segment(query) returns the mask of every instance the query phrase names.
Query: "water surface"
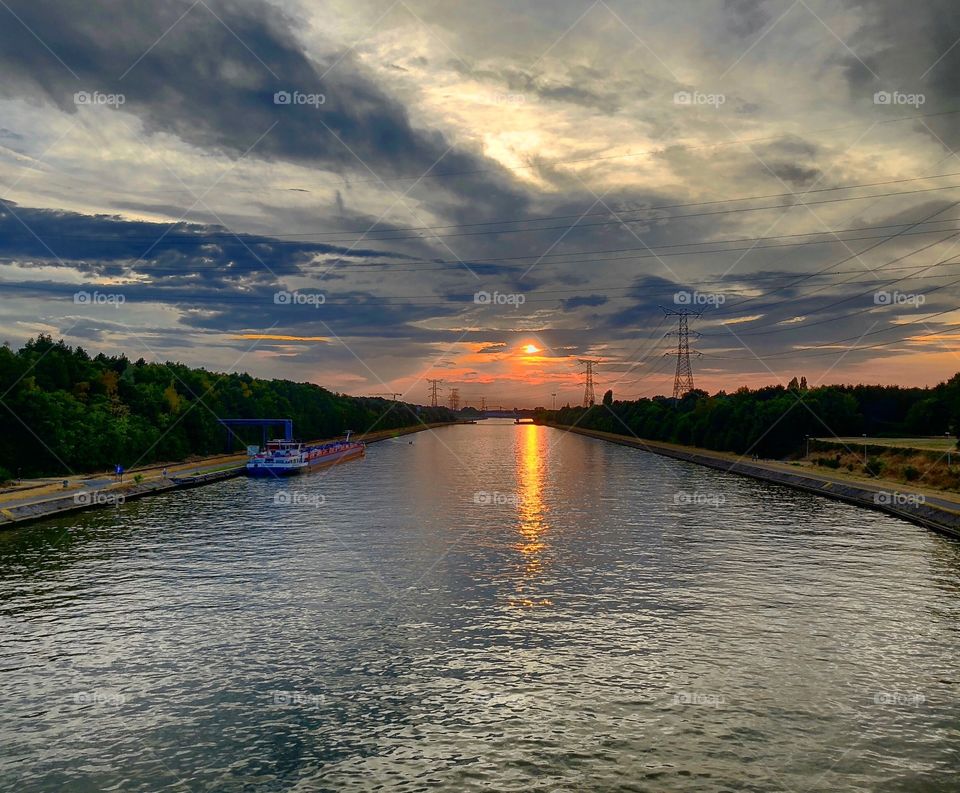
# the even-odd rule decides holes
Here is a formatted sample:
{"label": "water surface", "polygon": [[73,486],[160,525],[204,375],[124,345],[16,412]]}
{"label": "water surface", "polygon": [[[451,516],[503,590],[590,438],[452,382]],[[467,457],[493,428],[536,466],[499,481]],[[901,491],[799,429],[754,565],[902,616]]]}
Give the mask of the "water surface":
{"label": "water surface", "polygon": [[953,791],[960,771],[960,545],[891,517],[548,428],[488,423],[442,429],[371,446],[365,460],[283,482],[238,479],[0,534],[1,693],[0,788],[19,790],[412,790],[869,791]]}

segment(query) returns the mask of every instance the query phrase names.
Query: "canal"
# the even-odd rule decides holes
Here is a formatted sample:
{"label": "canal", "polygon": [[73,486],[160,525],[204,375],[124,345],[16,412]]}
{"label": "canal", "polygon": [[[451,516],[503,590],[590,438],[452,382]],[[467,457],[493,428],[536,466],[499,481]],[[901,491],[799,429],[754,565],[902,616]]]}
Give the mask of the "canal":
{"label": "canal", "polygon": [[238,479],[30,526],[0,535],[0,662],[4,715],[0,723],[0,790],[396,790],[905,791],[954,791],[960,763],[960,544],[888,516],[553,429],[489,422],[441,429],[370,446],[365,460],[284,482]]}

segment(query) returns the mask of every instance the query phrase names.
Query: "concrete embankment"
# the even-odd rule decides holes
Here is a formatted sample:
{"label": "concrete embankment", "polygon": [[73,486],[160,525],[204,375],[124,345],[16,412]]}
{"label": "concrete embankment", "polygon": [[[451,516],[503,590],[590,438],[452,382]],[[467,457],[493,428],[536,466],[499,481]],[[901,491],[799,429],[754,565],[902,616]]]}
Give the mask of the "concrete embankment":
{"label": "concrete embankment", "polygon": [[960,501],[952,494],[900,490],[896,482],[860,482],[820,473],[804,471],[785,463],[740,459],[735,455],[639,439],[628,436],[550,423],[545,426],[636,448],[660,455],[795,488],[870,509],[881,511],[912,522],[956,539],[960,539]]}
{"label": "concrete embankment", "polygon": [[[127,472],[127,482],[116,484],[108,474],[86,477],[70,477],[64,480],[67,486],[28,483],[0,494],[0,530],[83,510],[119,505],[132,500],[176,490],[202,486],[243,474],[247,454],[219,455],[204,461],[181,464],[170,464],[165,476],[163,466],[152,466]],[[369,445],[382,441],[460,422],[449,422],[400,428],[369,433],[354,437]],[[138,474],[142,481],[135,481]]]}

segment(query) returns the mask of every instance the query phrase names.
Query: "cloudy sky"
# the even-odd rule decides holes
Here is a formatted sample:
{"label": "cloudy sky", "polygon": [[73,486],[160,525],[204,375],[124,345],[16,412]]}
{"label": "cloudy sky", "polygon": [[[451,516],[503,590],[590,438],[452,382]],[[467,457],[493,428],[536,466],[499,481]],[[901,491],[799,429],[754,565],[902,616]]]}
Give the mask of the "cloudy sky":
{"label": "cloudy sky", "polygon": [[427,378],[440,378],[470,403],[521,405],[578,403],[583,395],[580,358],[596,359],[598,388],[623,397],[671,393],[677,317],[664,311],[693,311],[696,385],[712,391],[806,378],[811,382],[937,383],[959,370],[956,300],[960,290],[960,142],[960,19],[949,0],[922,0],[905,8],[894,0],[704,0],[699,2],[372,0],[84,0],[1,0],[0,21],[0,337],[15,345],[42,331],[97,351],[315,382],[351,394],[403,392],[409,401],[427,401]]}

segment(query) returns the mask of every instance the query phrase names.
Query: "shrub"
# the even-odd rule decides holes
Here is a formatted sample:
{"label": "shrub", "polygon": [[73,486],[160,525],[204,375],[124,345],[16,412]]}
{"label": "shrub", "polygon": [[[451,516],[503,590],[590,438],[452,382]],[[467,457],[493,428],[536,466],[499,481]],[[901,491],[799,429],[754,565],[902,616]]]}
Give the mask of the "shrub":
{"label": "shrub", "polygon": [[920,476],[920,472],[917,468],[912,465],[906,465],[903,470],[903,475],[907,481],[914,481]]}

